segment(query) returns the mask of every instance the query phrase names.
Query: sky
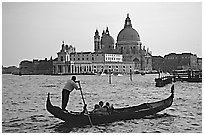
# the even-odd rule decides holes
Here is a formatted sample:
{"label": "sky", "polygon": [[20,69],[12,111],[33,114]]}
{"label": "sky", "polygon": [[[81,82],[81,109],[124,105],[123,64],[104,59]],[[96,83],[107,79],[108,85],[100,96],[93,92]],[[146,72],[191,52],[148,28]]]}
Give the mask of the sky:
{"label": "sky", "polygon": [[59,52],[63,41],[67,44],[76,47],[76,50],[85,52],[89,51],[94,52],[94,35],[97,28],[101,36],[101,34],[108,26],[110,35],[113,37],[116,43],[118,33],[124,28],[124,24],[128,13],[132,23],[132,27],[139,33],[142,44],[151,51],[153,56],[163,56],[172,53],[191,53],[195,54],[199,57],[202,57],[202,2],[145,2],[95,2],[97,3],[91,2],[37,2],[2,2],[2,66],[19,66],[20,62],[24,60],[43,59],[52,57],[53,58],[57,58],[57,52]]}

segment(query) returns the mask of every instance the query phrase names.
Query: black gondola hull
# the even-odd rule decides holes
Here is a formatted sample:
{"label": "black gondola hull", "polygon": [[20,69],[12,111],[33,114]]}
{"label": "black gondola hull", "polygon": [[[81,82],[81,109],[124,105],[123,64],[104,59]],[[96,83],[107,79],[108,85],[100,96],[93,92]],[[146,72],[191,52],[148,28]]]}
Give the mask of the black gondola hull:
{"label": "black gondola hull", "polygon": [[155,114],[171,106],[173,102],[174,93],[172,89],[172,94],[166,99],[156,102],[148,103],[144,103],[140,105],[136,106],[129,107],[123,108],[116,108],[112,114],[108,115],[102,115],[86,114],[74,113],[66,112],[62,111],[62,109],[56,106],[53,106],[50,101],[50,97],[49,92],[46,104],[46,106],[47,110],[57,118],[58,118],[74,126],[89,125],[93,124],[94,125],[106,123],[110,123],[111,122],[124,120],[137,119],[143,118],[143,117]]}

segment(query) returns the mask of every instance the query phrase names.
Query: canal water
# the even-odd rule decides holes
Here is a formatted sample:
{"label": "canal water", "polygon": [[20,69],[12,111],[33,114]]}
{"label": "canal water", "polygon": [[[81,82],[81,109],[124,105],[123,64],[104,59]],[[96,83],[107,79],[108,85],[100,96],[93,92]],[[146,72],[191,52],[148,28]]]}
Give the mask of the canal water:
{"label": "canal water", "polygon": [[[71,78],[71,76],[64,76],[34,75],[30,76],[2,75],[2,133],[59,133],[63,132],[78,133],[202,133],[202,83],[175,82],[175,95],[173,105],[155,116],[150,118],[127,120],[93,126],[76,127],[72,128],[68,127],[64,122],[48,113],[45,105],[48,91],[51,93],[51,101],[53,105],[61,106],[61,90],[67,80]],[[170,89],[173,84],[169,84],[164,87],[160,88],[155,87],[155,83],[154,79],[159,75],[147,75],[134,74],[131,82],[128,75],[120,76],[112,76],[111,84],[109,84],[108,75],[100,76],[96,75],[84,76],[78,75],[77,79],[81,81],[81,85],[86,102],[88,105],[88,110],[92,110],[93,106],[101,100],[113,104],[115,108],[118,107],[125,107],[134,105],[138,105],[145,102],[153,102],[167,98],[170,94]],[[74,90],[71,94],[69,103],[66,109],[73,111],[82,111],[83,102],[79,91]]]}

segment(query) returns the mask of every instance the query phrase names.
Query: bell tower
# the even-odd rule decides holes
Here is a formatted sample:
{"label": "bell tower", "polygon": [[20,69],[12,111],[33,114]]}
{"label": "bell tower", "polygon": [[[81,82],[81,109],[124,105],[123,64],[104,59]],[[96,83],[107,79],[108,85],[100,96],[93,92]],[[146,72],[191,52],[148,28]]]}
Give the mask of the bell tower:
{"label": "bell tower", "polygon": [[101,48],[100,45],[100,38],[98,30],[96,28],[96,31],[94,37],[94,50],[95,52],[99,52]]}

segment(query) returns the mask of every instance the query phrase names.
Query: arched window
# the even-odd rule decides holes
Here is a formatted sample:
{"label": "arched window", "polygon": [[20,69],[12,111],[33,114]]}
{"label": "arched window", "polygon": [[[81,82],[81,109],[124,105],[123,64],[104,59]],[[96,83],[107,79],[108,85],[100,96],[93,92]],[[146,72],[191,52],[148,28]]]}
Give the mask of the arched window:
{"label": "arched window", "polygon": [[136,52],[135,47],[134,45],[132,52],[134,55]]}
{"label": "arched window", "polygon": [[121,53],[123,53],[123,47],[121,47]]}
{"label": "arched window", "polygon": [[129,54],[130,52],[129,47],[126,48],[126,53]]}
{"label": "arched window", "polygon": [[61,61],[63,61],[63,56],[61,56]]}

